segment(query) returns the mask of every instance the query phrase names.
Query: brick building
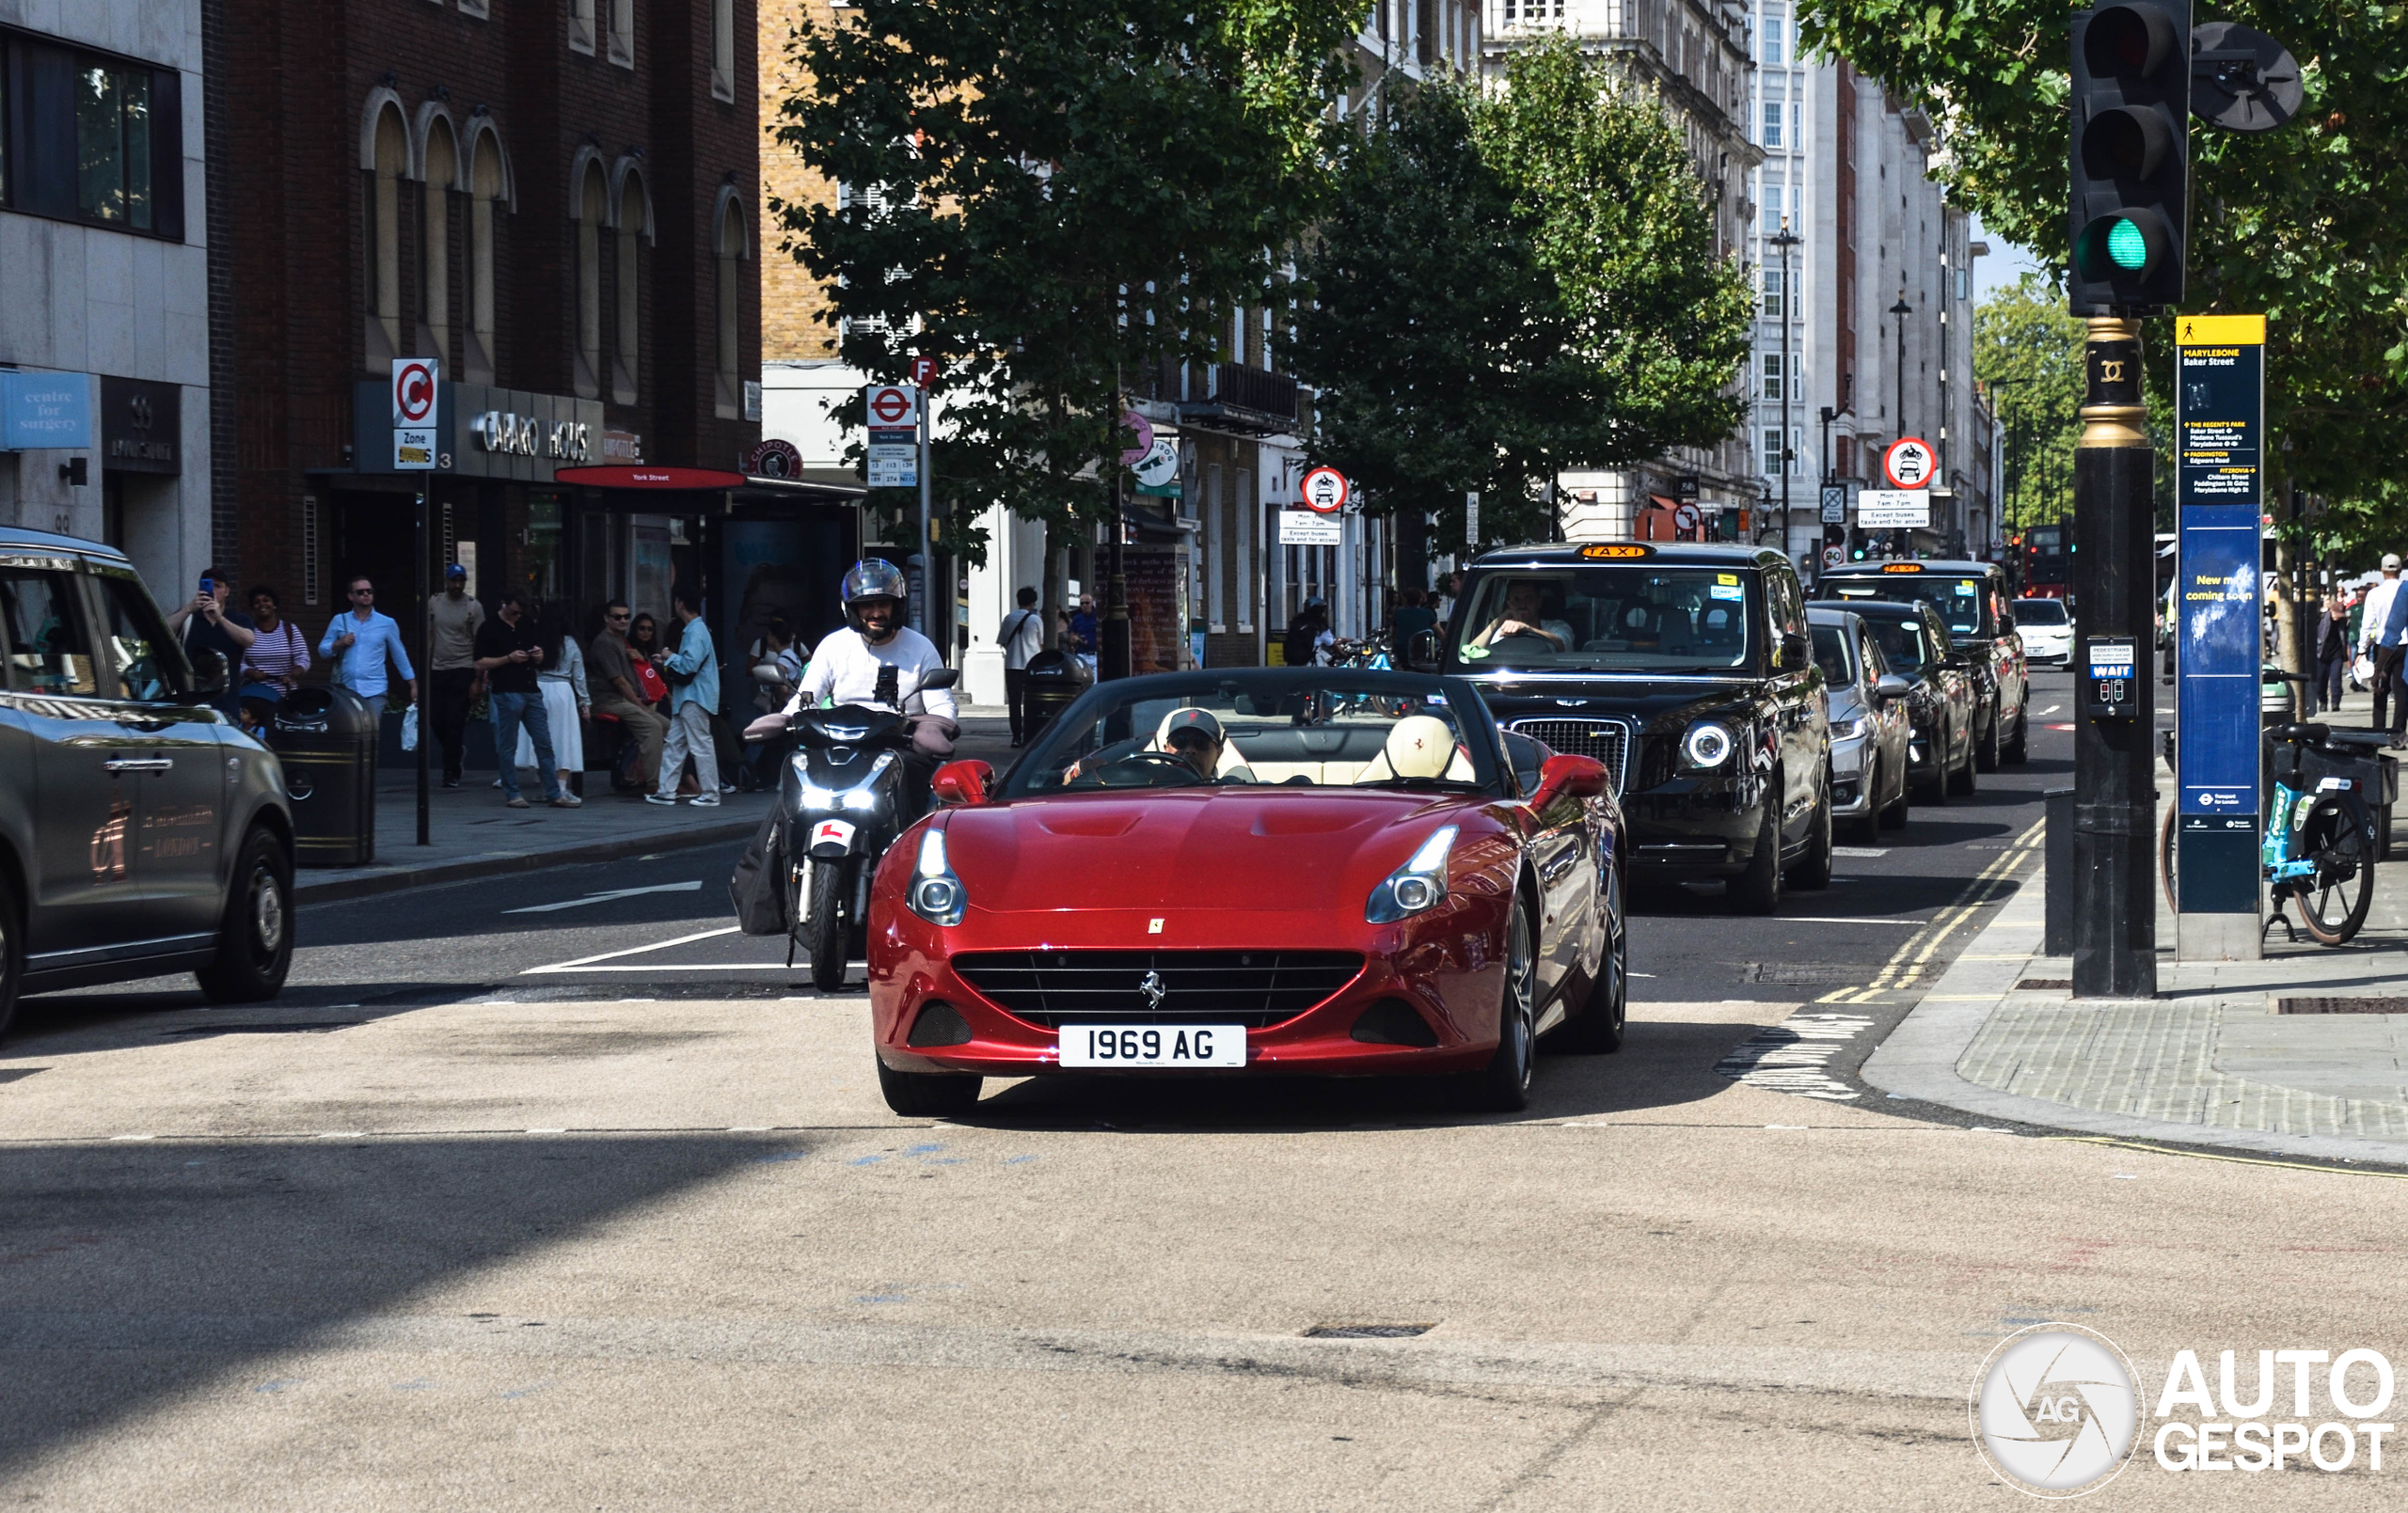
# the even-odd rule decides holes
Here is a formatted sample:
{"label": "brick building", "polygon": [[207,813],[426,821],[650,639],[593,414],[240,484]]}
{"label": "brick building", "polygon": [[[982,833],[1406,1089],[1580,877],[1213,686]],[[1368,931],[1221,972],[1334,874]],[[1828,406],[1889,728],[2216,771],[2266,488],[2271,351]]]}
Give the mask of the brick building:
{"label": "brick building", "polygon": [[[710,595],[713,630],[730,636],[789,543],[797,512],[775,488],[746,485],[742,471],[759,435],[758,131],[753,0],[222,0],[228,33],[221,187],[231,260],[236,509],[221,510],[218,549],[248,579],[274,581],[311,632],[340,608],[348,574],[375,575],[381,607],[413,624],[415,497],[427,496],[436,562],[464,563],[481,599],[515,588],[569,606],[581,632],[613,594],[664,617],[673,580],[695,581]],[[395,364],[431,358],[440,370],[434,411],[408,435],[392,414]]]}

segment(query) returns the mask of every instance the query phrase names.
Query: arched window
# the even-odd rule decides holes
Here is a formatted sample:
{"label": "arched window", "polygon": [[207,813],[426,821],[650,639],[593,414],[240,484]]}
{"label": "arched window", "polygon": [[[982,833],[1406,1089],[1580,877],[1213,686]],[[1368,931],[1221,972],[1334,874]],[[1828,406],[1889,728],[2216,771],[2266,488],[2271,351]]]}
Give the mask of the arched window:
{"label": "arched window", "polygon": [[399,107],[388,105],[377,113],[373,131],[372,165],[366,176],[364,244],[367,251],[365,273],[368,316],[365,325],[368,368],[381,371],[392,357],[402,355],[402,248],[400,220],[400,184],[408,172],[408,133]]}
{"label": "arched window", "polygon": [[420,285],[422,297],[422,318],[426,339],[448,370],[452,357],[450,197],[459,181],[457,144],[449,121],[437,116],[429,123],[426,141],[422,215],[422,260]]}
{"label": "arched window", "polygon": [[608,197],[601,165],[590,161],[585,165],[578,187],[576,241],[577,349],[574,377],[575,392],[581,398],[599,398],[602,365],[602,234],[608,212]]}
{"label": "arched window", "polygon": [[732,197],[723,203],[714,235],[716,298],[717,354],[716,415],[735,419],[742,416],[742,382],[739,371],[742,322],[743,264],[748,260],[749,248],[746,226],[737,205]]}
{"label": "arched window", "polygon": [[465,376],[471,382],[493,384],[496,380],[496,202],[503,197],[503,166],[497,137],[489,131],[477,134],[471,160],[467,270],[469,286],[467,307],[468,327],[464,355]]}
{"label": "arched window", "polygon": [[612,402],[622,404],[637,403],[641,359],[641,292],[640,245],[647,226],[646,194],[641,175],[630,170],[622,178],[616,209],[615,318],[613,339]]}

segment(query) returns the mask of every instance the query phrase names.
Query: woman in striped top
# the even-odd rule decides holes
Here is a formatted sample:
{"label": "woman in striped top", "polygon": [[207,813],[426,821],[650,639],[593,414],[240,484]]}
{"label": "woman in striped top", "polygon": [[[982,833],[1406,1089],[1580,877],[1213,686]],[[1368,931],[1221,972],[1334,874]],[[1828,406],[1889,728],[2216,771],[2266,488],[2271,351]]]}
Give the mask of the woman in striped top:
{"label": "woman in striped top", "polygon": [[282,696],[291,691],[312,664],[307,638],[291,623],[280,620],[280,603],[275,591],[266,585],[253,586],[248,594],[256,637],[245,654],[237,685],[246,725],[260,725]]}

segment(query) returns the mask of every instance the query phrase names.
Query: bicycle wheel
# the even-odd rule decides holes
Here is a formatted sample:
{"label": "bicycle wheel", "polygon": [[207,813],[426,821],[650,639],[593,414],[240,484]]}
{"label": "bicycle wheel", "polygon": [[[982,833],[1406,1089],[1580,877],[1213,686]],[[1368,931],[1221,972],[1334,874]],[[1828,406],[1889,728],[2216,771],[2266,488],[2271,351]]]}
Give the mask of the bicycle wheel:
{"label": "bicycle wheel", "polygon": [[2161,882],[2170,909],[2178,915],[2180,911],[2176,854],[2176,841],[2178,812],[2176,808],[2169,807],[2161,828],[2159,858]]}
{"label": "bicycle wheel", "polygon": [[2370,844],[2353,807],[2330,795],[2319,797],[2300,827],[2297,856],[2315,860],[2316,874],[2294,884],[2305,926],[2316,940],[2331,946],[2346,942],[2358,932],[2370,907],[2374,868]]}

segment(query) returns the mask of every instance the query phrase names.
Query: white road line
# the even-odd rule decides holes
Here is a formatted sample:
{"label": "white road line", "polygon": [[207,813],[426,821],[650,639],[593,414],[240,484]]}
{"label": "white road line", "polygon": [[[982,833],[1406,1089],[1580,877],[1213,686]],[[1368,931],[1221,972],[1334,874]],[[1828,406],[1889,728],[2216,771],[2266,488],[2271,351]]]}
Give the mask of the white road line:
{"label": "white road line", "polygon": [[[551,973],[586,969],[594,964],[737,933],[741,930],[740,924],[731,924],[683,936],[652,944],[622,949],[561,963],[545,965],[524,969],[522,975]],[[661,969],[657,967],[640,969]]]}
{"label": "white road line", "polygon": [[1931,922],[1922,920],[1866,917],[1850,918],[1836,917],[1776,916],[1775,922],[1800,922],[1839,924],[1882,924],[1919,927]]}
{"label": "white road line", "polygon": [[702,886],[701,879],[683,882],[631,888],[589,894],[578,898],[504,910],[503,914],[527,914],[556,911],[648,894],[676,892],[699,891]]}
{"label": "white road line", "polygon": [[2043,717],[2058,713],[2063,706],[2059,704],[2053,704],[2036,713]]}

